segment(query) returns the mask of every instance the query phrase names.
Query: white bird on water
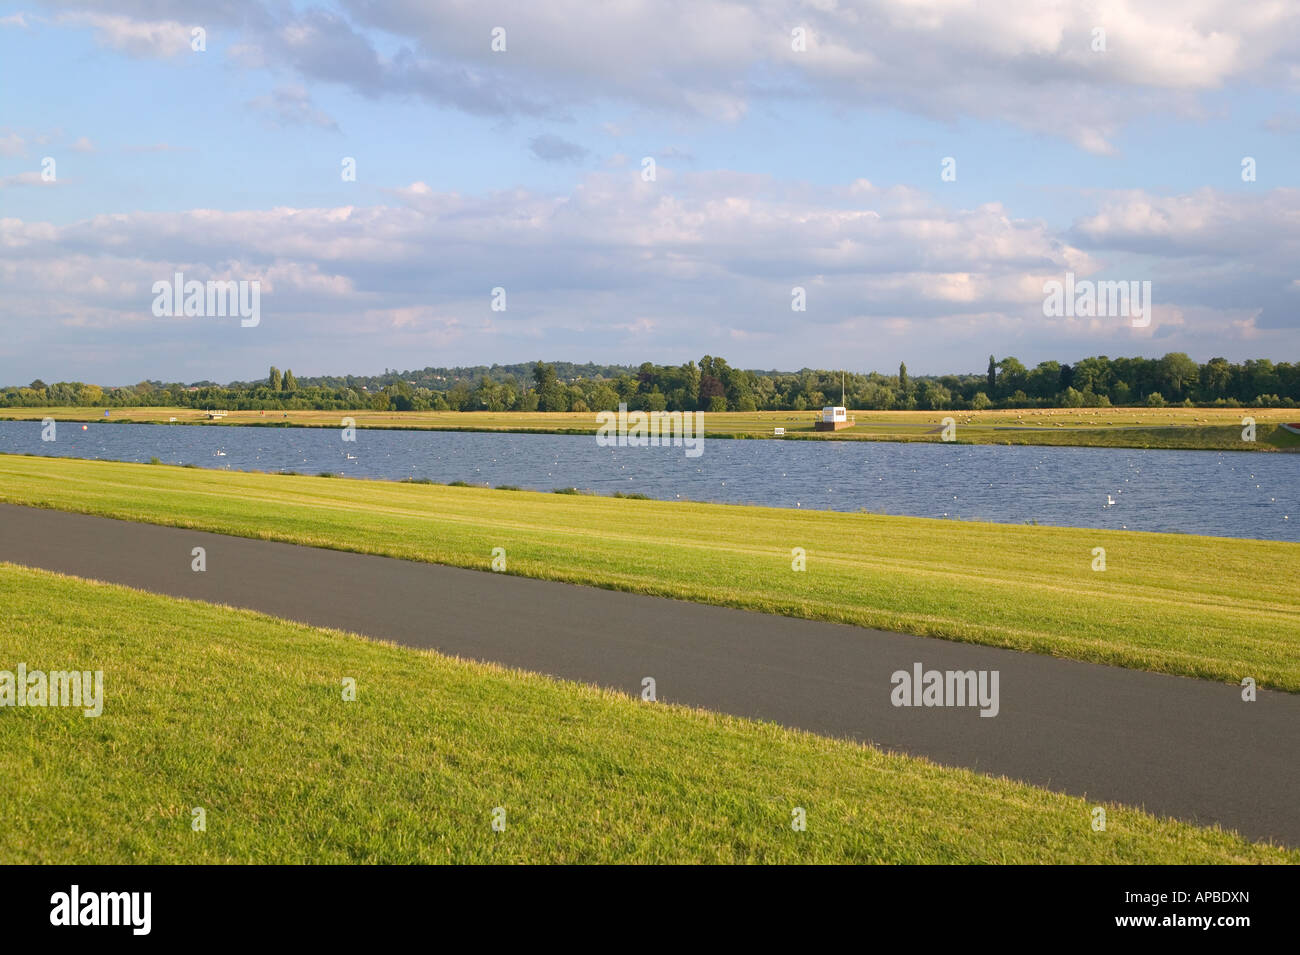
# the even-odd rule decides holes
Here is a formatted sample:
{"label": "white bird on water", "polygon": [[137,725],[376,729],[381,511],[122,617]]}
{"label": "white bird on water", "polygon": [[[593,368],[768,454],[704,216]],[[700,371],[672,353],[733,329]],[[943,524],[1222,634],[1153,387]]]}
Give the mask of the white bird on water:
{"label": "white bird on water", "polygon": [[1112,496],[1111,497],[1108,493],[1107,498],[1107,506],[1112,506],[1116,503]]}

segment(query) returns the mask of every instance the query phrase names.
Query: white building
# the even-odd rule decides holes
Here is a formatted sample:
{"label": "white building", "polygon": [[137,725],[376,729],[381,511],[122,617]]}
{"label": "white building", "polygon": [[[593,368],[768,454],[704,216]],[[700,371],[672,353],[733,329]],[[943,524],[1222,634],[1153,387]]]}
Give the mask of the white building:
{"label": "white building", "polygon": [[821,418],[813,423],[816,431],[833,431],[854,426],[855,420],[848,417],[846,406],[827,406],[822,409]]}

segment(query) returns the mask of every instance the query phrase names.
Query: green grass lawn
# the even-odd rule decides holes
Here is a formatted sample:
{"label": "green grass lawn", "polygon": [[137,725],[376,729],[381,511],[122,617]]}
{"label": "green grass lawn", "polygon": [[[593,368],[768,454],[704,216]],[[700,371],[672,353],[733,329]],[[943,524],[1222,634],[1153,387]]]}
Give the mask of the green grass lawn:
{"label": "green grass lawn", "polygon": [[[1282,430],[1279,423],[1300,421],[1300,409],[1141,408],[1021,409],[978,411],[853,411],[857,425],[839,432],[814,432],[814,422],[821,411],[711,412],[704,416],[706,436],[718,438],[771,438],[775,427],[783,427],[789,440],[939,441],[943,419],[951,415],[956,425],[955,442],[969,444],[1011,444],[1251,451],[1295,450],[1300,447],[1300,436]],[[174,418],[178,424],[339,427],[344,416],[352,418],[360,428],[528,432],[594,434],[597,428],[596,413],[411,411],[405,412],[291,410],[287,411],[231,411],[218,422],[209,422],[204,411],[187,408],[140,407],[110,409],[110,422],[167,423]],[[0,410],[0,419],[31,420],[104,421],[102,408],[8,408]],[[1248,415],[1257,422],[1256,442],[1243,442],[1241,420]]]}
{"label": "green grass lawn", "polygon": [[[955,522],[904,517],[672,502],[208,470],[95,461],[0,455],[0,500],[17,503],[488,570],[493,548],[505,547],[511,573],[815,619],[835,621],[1236,683],[1248,675],[1264,686],[1300,692],[1300,544],[1147,533]],[[806,549],[807,572],[792,571],[792,548]],[[1106,571],[1091,570],[1095,546],[1106,550]]]}
{"label": "green grass lawn", "polygon": [[[1,668],[103,670],[105,707],[98,719],[64,708],[5,708],[0,715],[0,858],[9,863],[710,862],[1295,863],[1300,854],[1110,804],[1105,832],[1091,831],[1092,802],[752,721],[633,699],[610,692],[380,643],[241,611],[0,564],[0,588],[5,600]],[[807,810],[806,832],[790,825],[795,806]],[[194,807],[206,810],[206,832],[192,831]],[[356,680],[357,700],[342,700],[343,678]],[[504,808],[506,830],[492,831],[492,812]]]}

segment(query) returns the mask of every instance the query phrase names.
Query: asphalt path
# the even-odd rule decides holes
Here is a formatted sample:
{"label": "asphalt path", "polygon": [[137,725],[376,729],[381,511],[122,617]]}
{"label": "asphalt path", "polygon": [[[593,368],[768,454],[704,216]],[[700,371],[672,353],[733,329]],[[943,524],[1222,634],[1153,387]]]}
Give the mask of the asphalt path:
{"label": "asphalt path", "polygon": [[[244,607],[281,617],[609,687],[640,697],[645,677],[653,678],[658,701],[687,704],[858,741],[1101,801],[1116,801],[1185,820],[1236,829],[1249,838],[1300,847],[1300,695],[1264,690],[1245,703],[1240,687],[974,645],[415,562],[0,504],[0,560],[186,597]],[[893,673],[923,669],[998,673],[998,715],[984,718],[976,706],[895,706]],[[206,548],[206,572],[191,570],[193,547]]]}

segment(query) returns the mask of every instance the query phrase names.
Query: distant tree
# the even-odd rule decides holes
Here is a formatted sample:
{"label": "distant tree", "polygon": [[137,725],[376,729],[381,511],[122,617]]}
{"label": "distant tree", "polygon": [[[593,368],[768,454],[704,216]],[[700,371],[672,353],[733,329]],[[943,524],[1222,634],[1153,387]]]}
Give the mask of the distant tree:
{"label": "distant tree", "polygon": [[538,400],[538,409],[547,412],[564,412],[569,410],[570,400],[569,389],[559,379],[553,366],[539,361],[534,364],[533,374]]}
{"label": "distant tree", "polygon": [[616,411],[620,399],[620,395],[606,382],[602,381],[594,383],[586,392],[584,400],[590,409]]}
{"label": "distant tree", "polygon": [[1072,387],[1067,387],[1061,395],[1061,399],[1060,404],[1064,407],[1068,407],[1075,408],[1084,406],[1085,402],[1085,398],[1083,394]]}
{"label": "distant tree", "polygon": [[281,371],[275,366],[271,366],[269,371],[268,384],[270,390],[277,392],[281,391],[283,387],[283,381]]}
{"label": "distant tree", "polygon": [[[414,401],[412,387],[404,380],[398,380],[386,388],[385,392],[391,408],[398,411],[408,411],[413,410]],[[286,391],[293,390],[288,386],[292,375],[292,371],[286,370]]]}
{"label": "distant tree", "polygon": [[989,359],[986,378],[987,391],[987,395],[996,394],[996,374],[997,370],[996,361],[994,355],[990,354]]}
{"label": "distant tree", "polygon": [[1170,401],[1178,401],[1189,395],[1191,388],[1199,382],[1200,367],[1186,353],[1169,353],[1158,361],[1157,372],[1161,391]]}
{"label": "distant tree", "polygon": [[1200,382],[1203,395],[1208,399],[1224,398],[1228,393],[1232,382],[1232,365],[1223,357],[1213,357],[1200,369]]}
{"label": "distant tree", "polygon": [[456,411],[471,410],[471,392],[468,382],[460,380],[446,393],[445,400],[451,410]]}
{"label": "distant tree", "polygon": [[283,390],[286,392],[294,392],[298,389],[296,379],[291,369],[286,369],[284,373],[283,384]]}
{"label": "distant tree", "polygon": [[[721,380],[704,370],[706,362],[702,361],[698,392],[699,396],[699,404],[702,410],[717,411],[725,410],[726,401],[725,396],[725,389]],[[722,407],[718,407],[715,399],[722,399]]]}
{"label": "distant tree", "polygon": [[620,375],[613,381],[613,388],[621,400],[630,404],[633,398],[637,393],[639,386],[638,380],[629,375]]}
{"label": "distant tree", "polygon": [[1060,364],[1052,359],[1041,363],[1028,373],[1026,390],[1033,397],[1043,399],[1049,399],[1056,395],[1060,388]]}
{"label": "distant tree", "polygon": [[911,390],[907,369],[905,363],[901,361],[898,375],[900,396],[905,400],[908,398]]}
{"label": "distant tree", "polygon": [[471,410],[502,411],[502,399],[500,394],[501,388],[488,376],[483,374],[471,397]]}
{"label": "distant tree", "polygon": [[971,400],[971,406],[973,410],[985,410],[991,407],[993,403],[987,394],[983,390],[975,393]]}
{"label": "distant tree", "polygon": [[1075,364],[1071,385],[1082,392],[1092,391],[1099,394],[1109,391],[1115,382],[1113,367],[1109,359],[1104,356],[1083,359]]}
{"label": "distant tree", "polygon": [[1024,365],[1017,359],[1013,357],[1006,357],[999,362],[998,390],[1000,395],[1014,397],[1015,392],[1024,390],[1027,383],[1028,372]]}
{"label": "distant tree", "polygon": [[539,391],[539,410],[546,412],[564,412],[569,410],[569,390],[561,383],[556,381]]}
{"label": "distant tree", "polygon": [[539,361],[535,363],[533,370],[533,376],[537,391],[540,393],[553,386],[557,380],[557,376],[554,367],[548,364]]}
{"label": "distant tree", "polygon": [[680,376],[683,383],[682,389],[684,393],[680,410],[693,410],[698,407],[701,376],[700,370],[694,361],[689,361],[680,367]]}
{"label": "distant tree", "polygon": [[941,384],[931,381],[922,381],[918,387],[917,404],[922,410],[939,410],[947,407],[951,399],[948,389]]}

